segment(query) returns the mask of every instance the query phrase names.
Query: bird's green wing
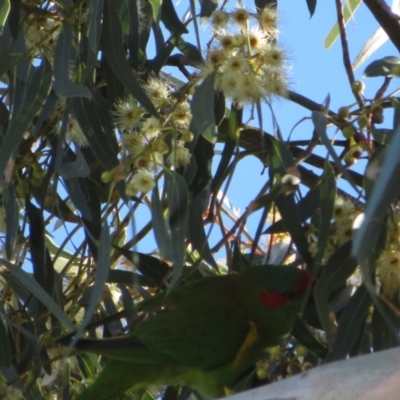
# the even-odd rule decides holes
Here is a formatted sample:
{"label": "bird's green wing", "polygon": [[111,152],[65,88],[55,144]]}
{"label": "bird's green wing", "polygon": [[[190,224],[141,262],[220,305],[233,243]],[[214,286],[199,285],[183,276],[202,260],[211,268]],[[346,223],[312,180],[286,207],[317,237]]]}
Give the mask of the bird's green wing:
{"label": "bird's green wing", "polygon": [[[135,391],[140,389],[144,389],[151,385],[164,384],[179,384],[182,380],[180,371],[168,366],[148,364],[138,364],[130,362],[125,362],[117,360],[111,360],[105,367],[94,383],[86,390],[78,396],[75,400],[104,400],[115,399],[127,390],[131,390]],[[138,395],[134,398],[140,398]]]}
{"label": "bird's green wing", "polygon": [[79,339],[74,348],[80,352],[87,352],[105,356],[113,360],[133,362],[143,364],[156,364],[160,362],[159,357],[148,349],[149,348],[139,340],[131,336],[99,339]]}
{"label": "bird's green wing", "polygon": [[133,335],[138,338],[163,362],[201,369],[205,369],[217,367],[232,361],[244,342],[251,328],[250,323],[240,311],[233,308],[224,309],[219,305],[204,304],[196,307],[173,310],[162,312],[143,322],[133,331]]}

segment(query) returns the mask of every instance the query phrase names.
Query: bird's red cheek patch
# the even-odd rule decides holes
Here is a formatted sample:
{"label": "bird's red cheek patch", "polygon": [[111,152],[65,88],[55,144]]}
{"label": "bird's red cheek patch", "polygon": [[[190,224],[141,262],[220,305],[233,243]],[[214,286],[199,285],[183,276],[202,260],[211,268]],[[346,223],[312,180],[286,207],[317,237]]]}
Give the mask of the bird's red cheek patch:
{"label": "bird's red cheek patch", "polygon": [[288,303],[288,298],[284,295],[280,293],[274,292],[263,292],[260,297],[261,302],[266,306],[272,309],[279,309],[286,305],[287,301]]}

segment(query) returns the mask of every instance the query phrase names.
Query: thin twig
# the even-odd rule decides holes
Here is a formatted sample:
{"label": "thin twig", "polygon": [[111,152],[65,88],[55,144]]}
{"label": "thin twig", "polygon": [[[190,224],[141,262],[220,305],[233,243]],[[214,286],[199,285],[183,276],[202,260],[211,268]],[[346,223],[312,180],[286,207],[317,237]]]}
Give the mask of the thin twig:
{"label": "thin twig", "polygon": [[[346,32],[342,7],[341,0],[335,0],[336,2],[337,16],[337,20],[339,28],[341,41],[343,58],[343,62],[348,78],[351,88],[355,80],[351,61],[350,60],[349,50]],[[363,101],[360,95],[360,93],[353,90],[353,93],[360,107],[363,108]]]}

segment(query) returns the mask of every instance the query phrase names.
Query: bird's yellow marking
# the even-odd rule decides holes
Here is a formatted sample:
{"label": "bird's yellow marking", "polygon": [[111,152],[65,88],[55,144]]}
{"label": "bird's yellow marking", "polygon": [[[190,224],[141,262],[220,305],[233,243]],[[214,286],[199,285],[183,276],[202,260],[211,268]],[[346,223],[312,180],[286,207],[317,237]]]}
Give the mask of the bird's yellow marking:
{"label": "bird's yellow marking", "polygon": [[240,367],[242,363],[242,361],[246,356],[248,350],[259,338],[257,328],[254,322],[250,321],[249,322],[250,328],[248,333],[244,341],[236,355],[236,356],[233,362],[233,366],[236,367]]}
{"label": "bird's yellow marking", "polygon": [[234,394],[235,394],[234,390],[227,387],[224,387],[224,392],[225,396],[230,396]]}

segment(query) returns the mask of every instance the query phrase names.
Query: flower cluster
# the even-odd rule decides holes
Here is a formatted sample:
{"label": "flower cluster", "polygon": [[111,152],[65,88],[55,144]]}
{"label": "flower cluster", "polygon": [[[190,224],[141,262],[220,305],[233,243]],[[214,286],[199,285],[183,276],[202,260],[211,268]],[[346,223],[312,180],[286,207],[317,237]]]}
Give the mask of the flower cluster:
{"label": "flower cluster", "polygon": [[25,44],[27,49],[38,55],[44,55],[49,61],[54,59],[55,46],[57,42],[61,26],[60,22],[54,19],[43,17],[45,16],[30,15],[24,20],[25,40]]}
{"label": "flower cluster", "polygon": [[183,143],[192,139],[192,134],[188,131],[192,116],[188,102],[184,100],[178,100],[173,96],[172,89],[166,79],[150,77],[143,88],[159,114],[159,117],[152,116],[130,96],[117,102],[113,114],[114,123],[121,133],[121,144],[126,156],[125,166],[128,172],[127,187],[127,194],[132,196],[139,192],[146,193],[152,189],[155,184],[154,175],[160,167],[164,167],[164,154],[169,165],[175,168],[184,167],[189,164],[191,155]]}
{"label": "flower cluster", "polygon": [[[330,236],[329,236],[324,256],[325,262],[329,257],[329,256],[337,250],[343,244],[352,239],[353,235],[353,225],[357,217],[362,213],[362,209],[351,200],[348,198],[337,195],[335,200],[332,218],[333,222]],[[317,249],[317,238],[314,232],[316,228],[312,226],[309,228],[311,237],[310,252],[315,255]]]}
{"label": "flower cluster", "polygon": [[272,7],[266,7],[258,13],[254,14],[241,7],[230,13],[218,9],[212,14],[211,19],[216,44],[207,51],[207,62],[202,67],[202,76],[207,75],[215,69],[217,71],[216,82],[217,89],[223,92],[226,97],[232,98],[235,104],[240,107],[247,103],[254,104],[263,98],[267,98],[274,95],[283,96],[287,95],[287,81],[285,75],[285,56],[282,50],[274,43],[277,35],[277,10]]}

